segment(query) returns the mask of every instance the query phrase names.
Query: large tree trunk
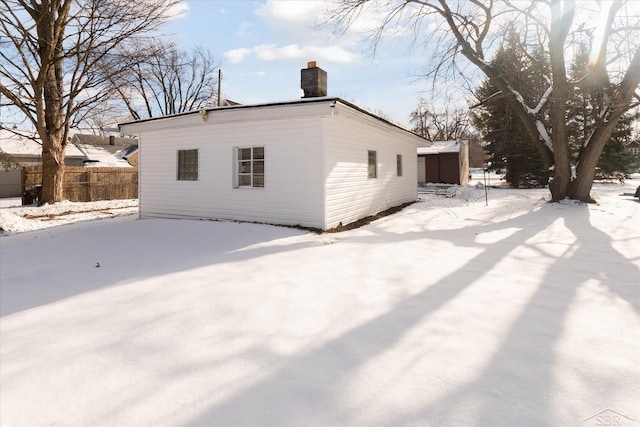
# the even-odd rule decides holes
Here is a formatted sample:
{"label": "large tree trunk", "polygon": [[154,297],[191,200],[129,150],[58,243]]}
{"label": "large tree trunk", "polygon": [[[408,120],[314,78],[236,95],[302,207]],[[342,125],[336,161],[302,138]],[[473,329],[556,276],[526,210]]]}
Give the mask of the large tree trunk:
{"label": "large tree trunk", "polygon": [[552,78],[552,92],[550,110],[553,149],[554,169],[553,179],[549,182],[549,187],[553,201],[558,201],[567,197],[571,178],[571,168],[570,155],[567,142],[566,122],[567,94],[568,87],[564,57],[565,42],[574,15],[574,5],[572,1],[565,1],[553,0],[551,4],[551,20],[549,46],[549,50]]}
{"label": "large tree trunk", "polygon": [[572,181],[567,193],[567,197],[587,203],[596,203],[590,194],[598,161],[606,144],[609,140],[624,110],[618,107],[613,113],[608,116],[608,120],[600,124],[588,140],[576,169],[576,178]]}
{"label": "large tree trunk", "polygon": [[57,67],[52,66],[47,76],[44,87],[44,127],[39,123],[38,129],[42,142],[43,184],[40,203],[54,203],[64,200],[63,189],[64,168],[65,164],[66,133],[63,123],[63,114],[61,110],[62,82],[58,77]]}
{"label": "large tree trunk", "polygon": [[64,200],[63,186],[65,169],[64,160],[64,147],[61,136],[56,139],[54,135],[49,135],[42,139],[43,146],[42,157],[43,172],[42,174],[43,180],[42,191],[40,197],[40,204],[58,202]]}
{"label": "large tree trunk", "polygon": [[576,170],[576,178],[571,184],[567,196],[573,199],[585,202],[595,202],[590,194],[598,161],[617,124],[622,116],[626,112],[634,94],[640,82],[640,47],[635,52],[630,65],[620,85],[612,90],[608,86],[608,80],[601,74],[605,71],[600,70],[600,75],[596,74],[596,78],[600,78],[607,86],[602,88],[607,94],[607,102],[606,111],[601,122],[595,128],[591,136],[587,141]]}
{"label": "large tree trunk", "polygon": [[34,90],[42,93],[42,100],[36,104],[37,127],[42,143],[42,163],[43,167],[42,180],[43,185],[39,204],[59,202],[63,200],[63,189],[65,152],[68,124],[66,124],[63,98],[62,43],[64,30],[57,18],[64,19],[57,14],[67,11],[69,2],[65,1],[65,8],[57,2],[38,5],[41,9],[40,15],[41,19],[37,23],[37,28],[39,39],[39,47],[42,60],[41,72],[34,86]]}

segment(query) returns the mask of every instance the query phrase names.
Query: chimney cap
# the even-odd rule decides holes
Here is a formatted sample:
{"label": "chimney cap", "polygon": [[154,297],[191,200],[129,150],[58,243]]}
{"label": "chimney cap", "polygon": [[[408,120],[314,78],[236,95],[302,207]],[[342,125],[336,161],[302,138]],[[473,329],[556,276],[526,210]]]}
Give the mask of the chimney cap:
{"label": "chimney cap", "polygon": [[310,61],[307,63],[307,67],[310,68],[316,68],[317,66],[317,62],[315,61]]}

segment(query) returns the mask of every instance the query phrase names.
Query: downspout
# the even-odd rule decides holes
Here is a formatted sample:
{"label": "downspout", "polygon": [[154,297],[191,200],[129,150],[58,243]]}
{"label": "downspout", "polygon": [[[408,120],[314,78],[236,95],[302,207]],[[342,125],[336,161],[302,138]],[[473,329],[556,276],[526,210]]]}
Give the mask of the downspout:
{"label": "downspout", "polygon": [[141,214],[142,210],[142,196],[141,198],[142,193],[141,188],[142,178],[141,176],[143,156],[142,155],[142,139],[141,134],[137,134],[138,144],[138,166],[137,164],[138,172],[138,220],[143,219]]}

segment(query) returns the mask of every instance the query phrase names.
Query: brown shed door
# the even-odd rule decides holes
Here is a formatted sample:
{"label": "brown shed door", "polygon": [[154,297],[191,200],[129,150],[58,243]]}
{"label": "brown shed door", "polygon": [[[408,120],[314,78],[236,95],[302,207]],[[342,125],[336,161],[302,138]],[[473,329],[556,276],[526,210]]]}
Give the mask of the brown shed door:
{"label": "brown shed door", "polygon": [[440,183],[440,174],[439,155],[425,155],[426,169],[426,182],[436,183]]}
{"label": "brown shed door", "polygon": [[451,184],[460,184],[458,154],[440,154],[440,176],[441,182]]}

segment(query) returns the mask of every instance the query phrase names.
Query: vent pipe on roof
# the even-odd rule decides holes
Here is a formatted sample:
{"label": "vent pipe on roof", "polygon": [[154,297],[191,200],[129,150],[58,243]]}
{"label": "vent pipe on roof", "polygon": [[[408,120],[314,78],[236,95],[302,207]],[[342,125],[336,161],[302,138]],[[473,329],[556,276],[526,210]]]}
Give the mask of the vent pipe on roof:
{"label": "vent pipe on roof", "polygon": [[301,70],[301,87],[304,93],[303,98],[320,97],[327,96],[327,72],[318,67],[316,61],[312,61],[307,63],[307,68]]}

